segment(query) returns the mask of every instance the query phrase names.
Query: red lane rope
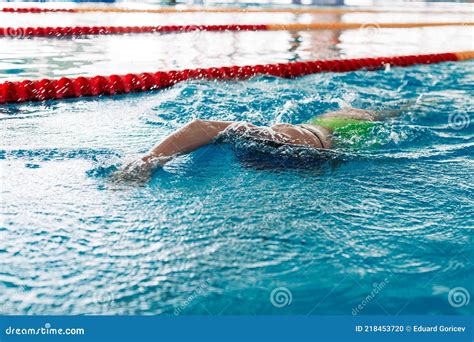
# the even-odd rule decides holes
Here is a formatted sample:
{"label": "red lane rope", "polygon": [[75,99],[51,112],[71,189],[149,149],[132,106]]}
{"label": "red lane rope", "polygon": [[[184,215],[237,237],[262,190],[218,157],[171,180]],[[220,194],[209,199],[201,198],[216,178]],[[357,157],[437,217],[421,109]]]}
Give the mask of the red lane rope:
{"label": "red lane rope", "polygon": [[268,25],[175,25],[166,25],[164,26],[101,26],[79,27],[24,27],[16,28],[8,27],[4,28],[0,27],[0,37],[4,36],[8,36],[16,38],[27,37],[59,37],[70,36],[93,35],[108,35],[115,34],[138,33],[171,32],[207,31],[255,31],[268,30]]}
{"label": "red lane rope", "polygon": [[[318,7],[280,8],[250,7],[239,8],[221,7],[204,7],[184,8],[166,7],[151,9],[136,9],[112,7],[80,7],[71,9],[63,8],[17,8],[8,7],[0,9],[0,12],[13,13],[39,13],[54,12],[81,13],[99,12],[106,13],[194,13],[198,12],[207,13],[283,13],[306,14],[334,14],[357,13],[407,13],[406,10],[393,10],[375,9],[353,8],[316,8]],[[421,9],[422,13],[470,13],[469,11],[449,10],[433,10]],[[416,13],[421,11],[410,11],[409,13]]]}
{"label": "red lane rope", "polygon": [[179,82],[192,79],[225,80],[231,79],[236,80],[247,79],[256,75],[270,75],[279,77],[290,78],[323,72],[348,72],[363,69],[373,70],[381,68],[388,64],[401,67],[419,64],[428,64],[474,58],[474,52],[465,52],[461,53],[451,53],[416,55],[390,57],[337,60],[325,60],[246,66],[240,66],[220,67],[164,71],[148,73],[88,77],[68,78],[64,77],[56,80],[46,79],[35,81],[27,80],[15,82],[5,82],[0,84],[0,104],[34,101],[57,100],[65,98],[77,98],[85,96],[93,96],[110,95],[149,91],[169,87]]}
{"label": "red lane rope", "polygon": [[155,33],[201,31],[258,31],[281,30],[292,30],[296,31],[307,30],[321,30],[334,29],[338,30],[349,29],[362,29],[367,26],[372,26],[376,28],[409,28],[433,26],[470,25],[474,25],[474,22],[452,22],[396,23],[377,23],[371,24],[338,22],[324,22],[320,23],[301,24],[297,23],[287,24],[234,25],[176,25],[154,26],[105,26],[73,27],[21,27],[17,28],[9,27],[4,28],[0,27],[0,37],[7,36],[14,38],[33,37],[58,37],[71,36],[94,35],[104,35],[134,33]]}
{"label": "red lane rope", "polygon": [[14,13],[35,13],[56,12],[63,12],[76,13],[80,12],[75,9],[68,9],[60,8],[62,9],[44,8],[1,8],[1,12]]}

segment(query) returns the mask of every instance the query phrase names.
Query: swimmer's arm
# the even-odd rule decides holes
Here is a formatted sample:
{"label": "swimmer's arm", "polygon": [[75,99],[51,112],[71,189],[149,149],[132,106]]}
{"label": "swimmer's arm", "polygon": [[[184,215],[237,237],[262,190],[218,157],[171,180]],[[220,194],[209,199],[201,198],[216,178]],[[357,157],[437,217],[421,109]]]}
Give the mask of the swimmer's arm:
{"label": "swimmer's arm", "polygon": [[155,158],[163,160],[163,163],[177,155],[189,153],[212,142],[220,133],[233,123],[229,121],[216,121],[196,119],[171,134],[152,148],[149,153],[142,158],[143,161],[147,161]]}
{"label": "swimmer's arm", "polygon": [[229,126],[234,122],[201,120],[194,120],[171,134],[155,146],[144,156],[128,164],[119,172],[114,176],[118,179],[124,180],[141,181],[147,180],[158,166],[163,165],[174,157],[181,154],[188,153],[208,144]]}

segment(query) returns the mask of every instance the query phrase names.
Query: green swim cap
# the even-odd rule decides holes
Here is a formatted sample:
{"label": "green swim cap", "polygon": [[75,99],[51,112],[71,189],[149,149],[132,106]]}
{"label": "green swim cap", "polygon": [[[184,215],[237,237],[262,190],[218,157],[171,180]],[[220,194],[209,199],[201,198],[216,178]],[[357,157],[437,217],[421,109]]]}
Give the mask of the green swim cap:
{"label": "green swim cap", "polygon": [[359,147],[372,138],[373,138],[373,128],[376,124],[376,122],[349,118],[333,117],[317,117],[310,120],[309,123],[331,129],[337,143],[350,146]]}

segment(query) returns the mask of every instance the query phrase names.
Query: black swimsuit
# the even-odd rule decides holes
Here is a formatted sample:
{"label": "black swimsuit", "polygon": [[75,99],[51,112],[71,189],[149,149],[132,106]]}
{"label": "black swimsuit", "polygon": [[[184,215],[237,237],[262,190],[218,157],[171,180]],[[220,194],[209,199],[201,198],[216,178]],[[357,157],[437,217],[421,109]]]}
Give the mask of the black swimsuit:
{"label": "black swimsuit", "polygon": [[322,148],[324,149],[326,148],[322,138],[320,136],[322,133],[317,130],[314,126],[305,124],[301,124],[298,126],[308,131],[314,135],[318,140],[319,141]]}
{"label": "black swimsuit", "polygon": [[[279,142],[259,137],[248,135],[243,134],[237,136],[244,139],[262,143],[268,146],[278,148],[284,146],[300,146],[308,147],[310,146]],[[322,133],[315,127],[311,125],[303,124],[298,125],[294,125],[304,129],[312,134],[316,137],[320,144],[322,149],[326,149],[324,141],[321,137]],[[217,140],[225,139],[225,135],[221,135]]]}

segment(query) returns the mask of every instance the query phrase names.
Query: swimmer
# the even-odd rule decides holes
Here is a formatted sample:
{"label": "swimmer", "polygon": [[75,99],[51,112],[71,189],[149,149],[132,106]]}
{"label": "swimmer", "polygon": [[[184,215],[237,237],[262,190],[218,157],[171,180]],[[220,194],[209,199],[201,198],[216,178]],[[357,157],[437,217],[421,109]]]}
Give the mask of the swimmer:
{"label": "swimmer", "polygon": [[387,117],[396,115],[400,110],[379,112],[350,108],[346,109],[330,112],[318,116],[303,124],[277,124],[270,126],[258,126],[245,122],[240,122],[205,120],[196,119],[171,134],[152,148],[148,153],[125,167],[121,173],[120,178],[130,180],[144,180],[151,176],[155,169],[177,156],[189,153],[215,141],[222,135],[238,137],[264,143],[273,146],[290,146],[329,150],[333,148],[335,137],[344,138],[363,137],[369,134],[376,121],[380,121]]}

